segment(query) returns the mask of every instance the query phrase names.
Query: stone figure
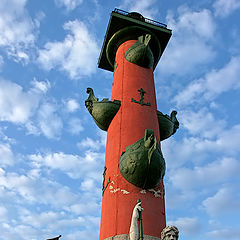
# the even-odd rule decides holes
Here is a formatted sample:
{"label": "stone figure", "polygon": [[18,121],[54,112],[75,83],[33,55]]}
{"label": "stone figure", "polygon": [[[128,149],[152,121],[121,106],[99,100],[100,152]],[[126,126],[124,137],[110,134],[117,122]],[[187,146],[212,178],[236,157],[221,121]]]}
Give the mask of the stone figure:
{"label": "stone figure", "polygon": [[178,238],[179,232],[177,227],[175,226],[168,226],[164,228],[161,233],[161,240],[178,240]]}
{"label": "stone figure", "polygon": [[141,202],[138,202],[135,206],[133,210],[131,222],[129,234],[129,239],[132,240],[139,240],[140,235],[139,232],[139,228],[138,223],[140,215],[143,210],[143,208],[141,206]]}
{"label": "stone figure", "polygon": [[[129,234],[129,240],[138,240],[140,239],[139,222],[140,215],[142,214],[143,209],[141,206],[141,202],[138,202],[135,206],[133,210],[131,222]],[[175,226],[168,226],[164,228],[161,233],[161,240],[178,240],[179,231],[177,227]]]}

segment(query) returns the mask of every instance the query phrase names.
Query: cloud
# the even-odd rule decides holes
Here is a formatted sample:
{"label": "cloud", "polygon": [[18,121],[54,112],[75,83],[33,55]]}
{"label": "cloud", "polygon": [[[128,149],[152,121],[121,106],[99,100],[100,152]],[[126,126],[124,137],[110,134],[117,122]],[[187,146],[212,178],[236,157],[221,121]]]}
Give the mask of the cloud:
{"label": "cloud", "polygon": [[78,155],[66,154],[62,152],[42,154],[35,154],[28,156],[33,162],[36,166],[49,167],[52,169],[56,169],[62,171],[70,177],[74,179],[86,179],[84,178],[102,181],[99,178],[100,175],[99,169],[103,169],[102,165],[104,161],[104,154],[91,151],[86,151],[84,157]]}
{"label": "cloud", "polygon": [[[209,197],[208,198],[204,200],[202,204],[205,209],[209,215],[213,216],[226,215],[224,214],[234,213],[238,215],[239,215],[240,209],[240,204],[239,200],[240,196],[239,189],[235,189],[231,187],[224,187],[220,189],[219,189],[217,193],[213,196]],[[235,171],[233,174],[237,174]]]}
{"label": "cloud", "polygon": [[[213,139],[204,137],[197,136],[193,137],[185,137],[178,141],[173,138],[169,138],[161,143],[163,154],[167,162],[167,167],[169,170],[178,167],[183,166],[185,163],[190,162],[197,164],[204,162],[207,159],[213,154],[217,156],[228,156],[237,157],[240,150],[239,148],[240,140],[240,125],[236,125],[229,129],[221,130]],[[219,126],[213,126],[213,132],[216,133],[214,129],[218,129]],[[201,135],[207,135],[206,133]]]}
{"label": "cloud", "polygon": [[174,170],[169,173],[169,179],[173,186],[179,189],[186,190],[196,189],[204,187],[208,182],[208,186],[212,186],[223,183],[229,180],[234,177],[238,176],[238,172],[240,171],[240,163],[236,159],[230,158],[222,158],[224,159],[214,161],[202,166],[196,166],[191,169],[186,167],[179,168]]}
{"label": "cloud", "polygon": [[29,15],[26,9],[26,0],[1,0],[0,3],[0,47],[4,49],[10,57],[13,57],[17,61],[29,62],[29,55],[28,53],[30,48],[34,46],[36,31],[36,27],[33,21]]}
{"label": "cloud", "polygon": [[224,239],[239,240],[240,232],[239,227],[238,229],[236,228],[220,228],[222,229],[217,229],[210,232],[208,232],[208,236],[215,239]]}
{"label": "cloud", "polygon": [[74,9],[83,3],[83,0],[55,0],[56,5],[60,7],[64,7],[68,10],[67,11],[75,10]]}
{"label": "cloud", "polygon": [[226,17],[228,16],[235,11],[239,9],[240,9],[240,2],[237,0],[227,0],[229,1],[221,0],[216,0],[213,5],[213,6],[215,10],[215,15],[221,17]]}
{"label": "cloud", "polygon": [[75,112],[78,108],[79,110],[79,104],[76,99],[70,99],[66,101],[65,104],[68,112]]}
{"label": "cloud", "polygon": [[187,110],[181,111],[180,111],[178,115],[179,120],[182,124],[183,128],[187,129],[190,134],[193,135],[197,135],[206,138],[212,138],[217,136],[226,126],[226,122],[223,120],[217,120],[213,114],[213,113],[209,112],[207,108],[202,108],[198,111]]}
{"label": "cloud", "polygon": [[0,121],[9,121],[17,124],[26,123],[29,118],[33,115],[37,108],[41,97],[44,92],[38,87],[35,86],[39,85],[45,85],[45,83],[41,82],[34,81],[34,86],[28,91],[24,91],[22,87],[19,85],[10,81],[5,80],[0,78]]}
{"label": "cloud", "polygon": [[57,109],[55,105],[48,103],[46,103],[41,105],[39,110],[38,111],[38,121],[39,127],[44,135],[49,138],[57,138],[60,136],[63,125],[61,118],[59,117],[57,113],[56,114]]}
{"label": "cloud", "polygon": [[3,57],[0,55],[0,72],[2,68],[2,67],[4,63]]}
{"label": "cloud", "polygon": [[206,9],[199,11],[193,11],[188,8],[184,7],[180,7],[178,10],[178,17],[176,17],[170,12],[167,17],[167,22],[168,28],[172,29],[173,35],[171,39],[167,48],[167,54],[164,54],[162,58],[158,68],[161,73],[167,75],[173,75],[171,74],[182,76],[191,72],[195,71],[197,67],[207,64],[212,61],[215,56],[215,52],[212,47],[211,43],[214,39],[216,30],[216,25],[214,21],[213,17],[210,11]]}
{"label": "cloud", "polygon": [[92,74],[96,71],[96,61],[98,54],[98,47],[95,39],[90,33],[88,29],[85,24],[77,20],[73,21],[70,21],[64,24],[64,30],[71,32],[65,37],[64,42],[47,42],[44,47],[44,49],[39,50],[39,55],[37,60],[45,70],[50,70],[56,68],[67,73],[73,79],[78,79],[84,76],[88,76]]}
{"label": "cloud", "polygon": [[158,12],[157,7],[156,9],[155,4],[157,4],[157,1],[155,0],[147,0],[149,1],[140,0],[138,1],[124,0],[123,4],[122,4],[117,8],[124,9],[128,9],[129,12],[138,12],[144,16],[145,17],[150,18],[154,18],[154,16],[156,16]]}
{"label": "cloud", "polygon": [[84,128],[82,124],[82,120],[81,120],[78,118],[71,118],[68,122],[68,131],[73,135],[78,135],[82,130],[83,132]]}
{"label": "cloud", "polygon": [[240,87],[239,79],[240,71],[240,56],[235,56],[237,57],[232,57],[230,61],[222,68],[217,70],[215,69],[206,74],[204,78],[201,78],[192,82],[174,98],[174,100],[178,106],[191,105],[205,101],[212,100],[216,98],[221,94],[230,90],[239,89]]}
{"label": "cloud", "polygon": [[187,217],[183,218],[178,218],[177,220],[173,221],[168,221],[167,224],[170,225],[174,225],[178,227],[180,234],[179,234],[180,236],[182,232],[183,233],[187,235],[192,235],[190,236],[196,235],[196,233],[200,231],[201,225],[198,220],[197,218],[192,218]]}
{"label": "cloud", "polygon": [[100,137],[100,139],[93,139],[88,137],[84,139],[80,142],[77,143],[78,148],[81,149],[83,149],[98,150],[102,147],[105,147],[106,143],[107,136],[106,132],[99,130],[97,132],[98,137]]}
{"label": "cloud", "polygon": [[6,173],[1,171],[0,178],[0,186],[5,188],[5,192],[8,192],[15,195],[15,205],[23,201],[27,203],[49,204],[52,206],[57,207],[66,206],[72,204],[77,200],[77,196],[71,192],[69,188],[53,181],[51,181],[45,178],[36,178],[28,176],[24,174],[19,174],[14,172],[10,172]]}
{"label": "cloud", "polygon": [[2,166],[9,165],[13,165],[14,161],[14,157],[13,153],[9,144],[6,144],[0,143],[0,161]]}

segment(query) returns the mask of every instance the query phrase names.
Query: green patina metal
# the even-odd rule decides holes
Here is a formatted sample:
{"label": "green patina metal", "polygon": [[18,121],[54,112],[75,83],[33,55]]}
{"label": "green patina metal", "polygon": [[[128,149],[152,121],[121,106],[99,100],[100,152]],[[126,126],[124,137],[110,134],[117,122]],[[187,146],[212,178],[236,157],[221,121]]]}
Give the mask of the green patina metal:
{"label": "green patina metal", "polygon": [[177,113],[175,110],[171,112],[170,116],[166,114],[164,115],[162,112],[158,111],[157,112],[158,119],[160,132],[160,139],[161,141],[166,139],[168,138],[176,132],[179,127],[179,123],[176,117]]}
{"label": "green patina metal", "polygon": [[151,104],[149,102],[147,103],[143,101],[144,99],[144,94],[147,92],[143,90],[145,89],[142,88],[137,90],[140,92],[140,101],[134,100],[136,99],[131,98],[131,101],[139,104],[143,106],[143,105],[150,106]]}
{"label": "green patina metal", "polygon": [[100,57],[98,63],[98,67],[105,69],[105,70],[114,71],[114,63],[116,52],[119,46],[124,42],[128,40],[137,40],[139,36],[149,34],[151,34],[152,38],[149,44],[154,57],[154,61],[153,70],[154,70],[161,56],[164,51],[169,40],[172,34],[172,31],[166,27],[166,25],[159,23],[150,19],[144,18],[141,14],[133,13],[129,13],[122,11],[116,8],[112,13],[110,19],[101,52]]}
{"label": "green patina metal", "polygon": [[104,187],[105,181],[105,177],[107,168],[106,167],[105,165],[104,168],[103,176],[102,191],[102,197],[104,193],[110,182],[110,175],[107,182],[105,186]]}
{"label": "green patina metal", "polygon": [[155,68],[160,58],[161,54],[161,49],[160,44],[156,36],[149,30],[142,27],[136,26],[129,26],[131,27],[126,27],[116,32],[111,38],[108,43],[106,47],[106,57],[110,65],[114,68],[114,65],[115,57],[118,47],[123,43],[129,40],[138,40],[140,36],[152,35],[151,36],[151,40],[148,45],[148,47],[152,53],[153,57],[153,68]]}
{"label": "green patina metal", "polygon": [[89,95],[88,99],[85,101],[85,105],[92,116],[95,122],[99,128],[105,131],[107,131],[108,128],[112,120],[118,111],[121,105],[121,101],[118,100],[110,101],[106,98],[101,101],[97,101],[99,100],[94,95],[93,89],[91,88],[87,88],[87,92]]}
{"label": "green patina metal", "polygon": [[151,39],[151,35],[149,34],[144,35],[146,36],[143,35],[137,38],[139,40],[130,47],[128,49],[125,54],[125,56],[126,60],[139,66],[146,68],[152,68],[154,63],[154,57],[152,52],[149,46],[149,42]]}
{"label": "green patina metal", "polygon": [[154,135],[154,131],[146,128],[145,132],[145,136],[136,142],[126,147],[125,152],[122,152],[119,163],[119,168],[120,172],[125,179],[129,182],[136,186],[144,189],[148,189],[153,188],[158,185],[163,178],[165,173],[165,161],[162,154],[161,150]]}

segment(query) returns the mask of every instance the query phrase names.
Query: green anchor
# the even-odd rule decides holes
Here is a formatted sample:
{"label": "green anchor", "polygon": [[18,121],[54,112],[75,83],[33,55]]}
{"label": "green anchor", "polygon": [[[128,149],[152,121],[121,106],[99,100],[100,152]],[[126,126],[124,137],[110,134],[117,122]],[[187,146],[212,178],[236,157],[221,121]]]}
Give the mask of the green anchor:
{"label": "green anchor", "polygon": [[145,89],[142,88],[137,90],[140,92],[140,101],[137,101],[132,98],[131,97],[131,101],[139,104],[143,106],[144,105],[150,106],[150,105],[149,101],[148,103],[145,103],[143,100],[144,98],[144,94],[147,92],[143,90]]}
{"label": "green anchor", "polygon": [[104,167],[103,178],[102,191],[102,197],[104,193],[110,182],[110,175],[107,182],[105,186],[104,186],[106,171],[107,169],[108,168]]}

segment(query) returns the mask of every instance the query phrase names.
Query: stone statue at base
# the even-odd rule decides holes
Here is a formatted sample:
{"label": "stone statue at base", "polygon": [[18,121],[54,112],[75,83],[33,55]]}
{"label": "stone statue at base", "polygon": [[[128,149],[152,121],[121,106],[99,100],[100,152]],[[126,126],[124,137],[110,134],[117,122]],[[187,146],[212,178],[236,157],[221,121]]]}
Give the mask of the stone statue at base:
{"label": "stone statue at base", "polygon": [[[138,240],[140,239],[140,235],[141,229],[139,231],[139,220],[142,213],[143,209],[141,206],[141,202],[138,202],[135,206],[133,210],[130,228],[129,235],[129,240]],[[164,228],[161,233],[161,240],[178,240],[179,232],[178,228],[175,226],[168,226]]]}
{"label": "stone statue at base", "polygon": [[138,223],[140,215],[143,210],[143,208],[141,206],[141,202],[138,202],[135,206],[133,210],[132,216],[130,229],[129,234],[129,239],[132,240],[139,240],[139,238],[140,236]]}
{"label": "stone statue at base", "polygon": [[179,231],[177,227],[175,226],[168,226],[164,228],[161,233],[161,240],[178,240]]}

